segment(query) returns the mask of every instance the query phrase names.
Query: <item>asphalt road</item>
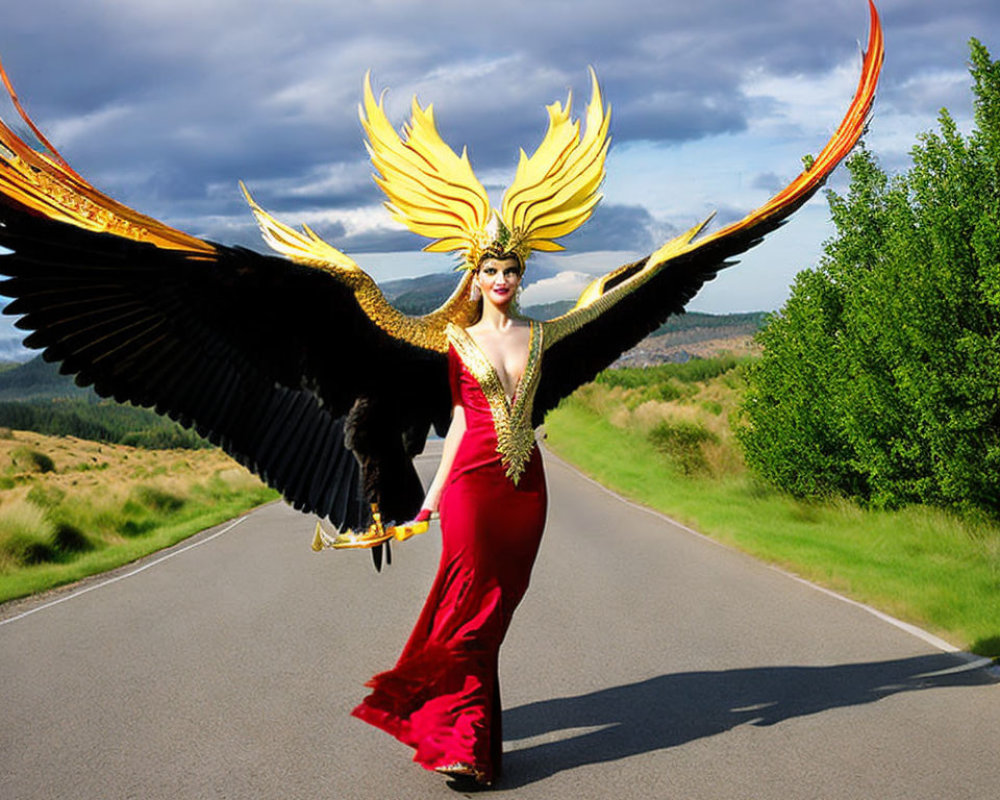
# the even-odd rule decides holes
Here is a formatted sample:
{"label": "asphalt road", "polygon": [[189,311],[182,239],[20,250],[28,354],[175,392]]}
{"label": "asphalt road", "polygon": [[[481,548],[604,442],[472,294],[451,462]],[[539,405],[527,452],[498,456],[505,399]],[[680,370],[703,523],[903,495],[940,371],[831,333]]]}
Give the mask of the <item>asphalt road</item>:
{"label": "asphalt road", "polygon": [[[1000,783],[1000,690],[995,675],[855,607],[617,499],[549,457],[551,508],[541,557],[502,654],[507,775],[496,795],[547,800],[605,798],[794,798],[925,799],[995,797]],[[366,553],[310,552],[312,520],[276,503],[136,565],[68,590],[0,609],[0,799],[40,798],[239,798],[415,799],[456,797],[445,780],[410,763],[408,748],[348,716],[370,674],[392,665],[422,602],[436,563],[439,545],[434,532],[396,547],[394,566],[377,576]]]}

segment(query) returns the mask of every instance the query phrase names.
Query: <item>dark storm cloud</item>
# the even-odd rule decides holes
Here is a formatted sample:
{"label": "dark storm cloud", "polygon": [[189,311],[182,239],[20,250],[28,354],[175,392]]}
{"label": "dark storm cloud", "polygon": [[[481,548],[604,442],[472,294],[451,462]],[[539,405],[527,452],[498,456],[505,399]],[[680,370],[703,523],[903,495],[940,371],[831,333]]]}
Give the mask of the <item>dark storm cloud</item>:
{"label": "dark storm cloud", "polygon": [[[339,3],[311,0],[281,4],[259,0],[31,0],[7,0],[0,35],[0,55],[34,117],[81,172],[120,199],[176,224],[202,221],[188,228],[248,238],[252,231],[234,183],[241,178],[254,187],[260,201],[286,218],[307,210],[375,205],[382,199],[370,181],[356,113],[364,70],[372,67],[376,90],[390,86],[387,108],[394,123],[403,122],[413,93],[434,104],[441,135],[458,150],[467,144],[476,170],[510,175],[520,146],[531,152],[545,131],[545,104],[564,97],[573,86],[578,112],[589,97],[586,66],[594,64],[613,110],[612,134],[617,143],[640,139],[668,144],[744,130],[763,101],[745,96],[746,78],[753,73],[821,76],[851,57],[867,30],[867,10],[862,0],[703,0],[697,3],[662,0],[573,0],[473,5],[463,1]],[[993,0],[955,0],[944,6],[924,0],[884,0],[880,4],[887,35],[888,60],[880,92],[880,113],[923,114],[967,101],[967,83],[947,78],[965,69],[968,36],[976,35],[999,54],[1000,5]],[[649,223],[637,209],[612,208],[601,211],[573,245],[585,248],[642,235]],[[363,248],[412,247],[416,238],[387,228],[340,234]]]}
{"label": "dark storm cloud", "polygon": [[385,228],[377,228],[363,233],[354,234],[331,240],[336,241],[339,247],[349,253],[356,254],[383,252],[416,252],[427,244],[427,240],[405,230]]}
{"label": "dark storm cloud", "polygon": [[592,250],[635,251],[646,252],[654,249],[671,235],[675,235],[677,230],[658,221],[644,207],[607,204],[600,204],[589,221],[576,231],[560,241],[570,252],[582,252]]}

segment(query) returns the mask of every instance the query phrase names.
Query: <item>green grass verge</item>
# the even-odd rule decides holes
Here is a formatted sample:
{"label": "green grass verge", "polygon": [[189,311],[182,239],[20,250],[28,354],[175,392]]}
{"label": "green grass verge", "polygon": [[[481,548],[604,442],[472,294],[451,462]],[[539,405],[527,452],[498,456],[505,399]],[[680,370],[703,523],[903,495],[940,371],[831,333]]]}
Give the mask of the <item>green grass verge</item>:
{"label": "green grass verge", "polygon": [[262,487],[227,497],[220,491],[207,502],[189,501],[179,509],[162,511],[159,515],[144,517],[141,533],[114,544],[99,544],[83,552],[60,552],[56,547],[55,560],[46,560],[0,574],[0,602],[20,598],[119,567],[179,542],[199,532],[237,516],[252,508],[277,498],[278,494],[272,490]]}
{"label": "green grass verge", "polygon": [[642,433],[617,428],[571,397],[546,419],[547,445],[556,453],[620,494],[663,512],[709,536],[850,597],[929,630],[960,647],[987,656],[1000,657],[1000,528],[991,523],[967,521],[933,508],[913,506],[897,511],[868,511],[842,500],[802,501],[766,487],[746,475],[718,478],[685,477]]}

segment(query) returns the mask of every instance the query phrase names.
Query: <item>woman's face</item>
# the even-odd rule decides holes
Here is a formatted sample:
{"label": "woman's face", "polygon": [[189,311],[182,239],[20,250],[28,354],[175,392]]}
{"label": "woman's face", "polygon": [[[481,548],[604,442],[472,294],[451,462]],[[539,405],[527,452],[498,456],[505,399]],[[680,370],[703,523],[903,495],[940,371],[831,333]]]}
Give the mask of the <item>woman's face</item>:
{"label": "woman's face", "polygon": [[476,278],[483,296],[489,299],[495,306],[505,306],[512,300],[521,281],[521,269],[519,261],[515,258],[500,259],[486,258],[480,264]]}

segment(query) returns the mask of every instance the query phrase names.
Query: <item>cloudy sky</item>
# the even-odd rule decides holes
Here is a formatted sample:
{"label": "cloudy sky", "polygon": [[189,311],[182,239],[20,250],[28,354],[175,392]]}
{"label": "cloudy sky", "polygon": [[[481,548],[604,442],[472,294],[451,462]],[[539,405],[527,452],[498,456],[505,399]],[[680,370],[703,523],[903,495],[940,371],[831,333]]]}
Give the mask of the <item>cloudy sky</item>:
{"label": "cloudy sky", "polygon": [[[467,0],[343,2],[320,0],[4,0],[0,56],[32,118],[81,174],[116,198],[198,236],[263,248],[236,185],[242,178],[264,206],[289,223],[306,222],[382,280],[448,270],[449,257],[417,253],[424,242],[390,221],[371,178],[356,112],[365,71],[371,68],[375,90],[388,89],[387,110],[394,123],[404,122],[412,95],[434,104],[440,134],[457,150],[467,145],[473,165],[497,203],[513,173],[519,147],[532,151],[545,132],[545,106],[573,89],[580,109],[589,97],[587,66],[595,67],[612,110],[612,146],[602,206],[589,223],[566,240],[568,255],[534,257],[536,283],[526,291],[526,303],[572,296],[589,274],[603,272],[639,255],[716,209],[722,223],[745,214],[799,172],[801,156],[819,151],[852,97],[860,66],[859,44],[867,38],[868,12],[865,0],[577,0],[471,3]],[[966,131],[969,126],[968,38],[975,35],[1000,57],[1000,4],[995,0],[880,0],[888,56],[867,142],[888,169],[902,169],[917,133],[934,127],[939,108],[948,107]],[[814,264],[831,232],[824,198],[818,196],[770,239],[703,291],[689,308],[717,313],[779,308],[796,271]],[[830,186],[843,189],[845,173],[839,170]]]}

